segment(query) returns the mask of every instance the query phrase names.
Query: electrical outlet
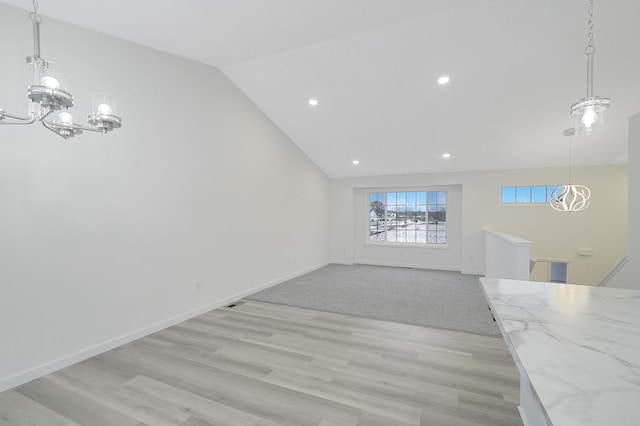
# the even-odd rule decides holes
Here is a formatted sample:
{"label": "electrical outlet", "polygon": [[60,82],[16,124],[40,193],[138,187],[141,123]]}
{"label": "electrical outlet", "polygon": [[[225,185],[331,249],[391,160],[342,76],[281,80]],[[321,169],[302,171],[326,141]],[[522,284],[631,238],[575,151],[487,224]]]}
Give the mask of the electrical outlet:
{"label": "electrical outlet", "polygon": [[194,285],[194,289],[196,292],[200,291],[201,287],[201,282],[199,281],[195,281]]}

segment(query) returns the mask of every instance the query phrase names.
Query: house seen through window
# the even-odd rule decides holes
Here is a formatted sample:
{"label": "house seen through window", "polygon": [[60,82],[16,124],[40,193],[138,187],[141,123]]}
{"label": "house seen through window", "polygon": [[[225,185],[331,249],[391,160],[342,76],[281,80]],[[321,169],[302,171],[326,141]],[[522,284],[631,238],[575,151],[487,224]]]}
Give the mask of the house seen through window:
{"label": "house seen through window", "polygon": [[369,241],[396,244],[407,244],[442,245],[447,243],[447,224],[446,220],[447,202],[447,191],[395,191],[393,192],[369,192]]}

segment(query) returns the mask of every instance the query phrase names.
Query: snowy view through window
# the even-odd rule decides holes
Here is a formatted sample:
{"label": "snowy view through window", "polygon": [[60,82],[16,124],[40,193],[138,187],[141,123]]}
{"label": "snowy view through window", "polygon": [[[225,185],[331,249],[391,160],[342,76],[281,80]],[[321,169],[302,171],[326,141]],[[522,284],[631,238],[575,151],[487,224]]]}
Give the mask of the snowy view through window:
{"label": "snowy view through window", "polygon": [[411,244],[446,244],[446,221],[447,195],[446,191],[429,191],[417,192],[369,192],[369,241],[376,242]]}

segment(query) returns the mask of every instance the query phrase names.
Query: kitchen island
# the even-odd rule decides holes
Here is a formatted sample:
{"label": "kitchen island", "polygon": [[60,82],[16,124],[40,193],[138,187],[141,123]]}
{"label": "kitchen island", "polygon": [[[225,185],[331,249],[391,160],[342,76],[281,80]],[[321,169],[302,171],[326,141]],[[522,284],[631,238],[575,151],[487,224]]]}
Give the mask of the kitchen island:
{"label": "kitchen island", "polygon": [[500,279],[480,278],[481,285],[493,314],[521,375],[520,413],[526,426],[550,425],[558,426],[581,425],[640,425],[640,291],[608,288]]}

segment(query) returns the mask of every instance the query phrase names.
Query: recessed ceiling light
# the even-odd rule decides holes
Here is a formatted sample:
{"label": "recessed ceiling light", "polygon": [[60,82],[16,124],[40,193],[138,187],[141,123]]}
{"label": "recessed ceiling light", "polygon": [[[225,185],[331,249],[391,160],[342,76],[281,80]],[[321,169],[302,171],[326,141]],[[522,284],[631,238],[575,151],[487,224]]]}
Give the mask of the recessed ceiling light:
{"label": "recessed ceiling light", "polygon": [[442,76],[437,80],[440,85],[445,85],[449,83],[450,81],[450,77],[446,76]]}
{"label": "recessed ceiling light", "polygon": [[442,154],[442,157],[445,158],[450,158],[451,156],[451,154],[449,153],[446,153]]}
{"label": "recessed ceiling light", "polygon": [[311,100],[310,98],[308,102],[309,104],[309,105],[313,106],[317,106],[319,102],[318,101],[317,99],[311,98]]}
{"label": "recessed ceiling light", "polygon": [[352,164],[357,165],[360,163],[359,160],[354,160],[353,159]]}

